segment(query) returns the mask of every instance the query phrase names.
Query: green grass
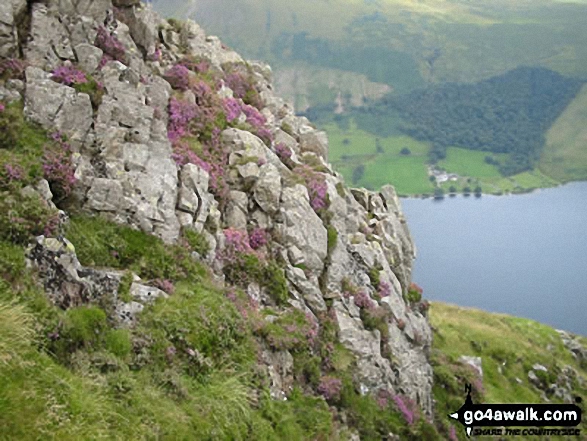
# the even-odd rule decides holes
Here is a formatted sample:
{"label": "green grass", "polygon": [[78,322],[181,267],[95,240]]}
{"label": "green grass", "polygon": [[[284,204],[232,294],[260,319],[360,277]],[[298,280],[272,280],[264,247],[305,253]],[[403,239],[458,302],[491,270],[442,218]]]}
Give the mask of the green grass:
{"label": "green grass", "polygon": [[[587,393],[587,366],[580,364],[564,346],[558,334],[553,328],[530,320],[438,303],[432,303],[430,310],[430,321],[435,330],[432,357],[436,380],[434,388],[435,397],[438,401],[438,413],[442,415],[455,411],[463,404],[464,383],[457,375],[461,365],[457,360],[462,355],[482,357],[484,394],[479,399],[485,403],[543,403],[540,391],[528,381],[528,372],[535,363],[543,364],[551,373],[558,373],[566,366],[571,366],[581,378],[574,380],[572,394],[584,397]],[[585,423],[579,427],[585,430]]]}
{"label": "green grass", "polygon": [[463,148],[449,147],[447,151],[446,159],[440,161],[438,165],[450,173],[455,173],[461,176],[469,176],[481,179],[484,178],[491,178],[502,177],[496,166],[485,163],[485,157],[489,155],[499,160],[507,155],[495,155],[487,152],[468,150]]}
{"label": "green grass", "polygon": [[133,440],[145,439],[260,440],[281,440],[332,439],[332,415],[323,399],[298,391],[290,395],[288,401],[276,403],[269,398],[264,371],[257,365],[258,341],[252,332],[259,327],[258,318],[250,309],[244,312],[239,309],[248,304],[248,297],[239,291],[226,292],[212,281],[208,273],[187,263],[174,246],[167,246],[151,236],[98,219],[74,217],[68,233],[84,261],[145,274],[170,277],[175,284],[174,295],[145,308],[138,324],[130,330],[115,329],[100,305],[85,306],[63,311],[51,305],[35,279],[35,274],[25,266],[24,247],[0,241],[0,413],[1,439],[50,439],[69,440],[94,439]]}
{"label": "green grass", "polygon": [[560,181],[583,180],[587,179],[587,84],[549,130],[546,137],[546,145],[540,160],[539,168],[547,175]]}
{"label": "green grass", "polygon": [[[355,123],[351,122],[347,131],[334,124],[328,124],[322,128],[327,131],[329,138],[329,159],[349,184],[375,189],[387,184],[391,184],[395,186],[399,194],[406,195],[432,193],[433,187],[428,178],[426,165],[429,148],[428,144],[417,141],[407,136],[399,136],[379,138],[368,132],[358,129]],[[353,183],[353,170],[362,164],[366,167],[362,178]],[[412,153],[408,156],[401,155],[400,151],[404,148],[408,148]]]}
{"label": "green grass", "polygon": [[[322,128],[328,132],[330,145],[329,159],[349,184],[375,189],[387,184],[393,184],[400,195],[413,195],[432,194],[435,188],[430,182],[428,174],[428,159],[429,145],[407,136],[398,136],[379,138],[368,132],[359,129],[352,120],[347,131],[334,124],[327,124]],[[460,178],[455,182],[446,182],[440,185],[447,193],[453,185],[460,194],[467,185],[473,190],[480,185],[484,193],[495,194],[526,192],[535,189],[555,186],[560,183],[539,170],[535,170],[508,177],[501,176],[496,166],[485,163],[485,157],[489,155],[498,160],[505,160],[508,155],[469,150],[462,148],[452,147],[447,150],[447,157],[437,164],[448,172],[458,174]],[[353,171],[362,164],[365,172],[357,182],[353,182]],[[404,148],[408,148],[412,153],[406,156],[399,152]],[[377,151],[378,144],[380,152]]]}

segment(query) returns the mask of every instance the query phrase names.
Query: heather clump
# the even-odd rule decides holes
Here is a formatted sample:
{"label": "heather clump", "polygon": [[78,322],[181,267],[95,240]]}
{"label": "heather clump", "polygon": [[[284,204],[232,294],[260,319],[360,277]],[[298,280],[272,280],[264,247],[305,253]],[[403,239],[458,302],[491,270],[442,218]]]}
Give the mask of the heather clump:
{"label": "heather clump", "polygon": [[57,228],[59,224],[58,212],[50,207],[42,200],[40,196],[33,194],[24,194],[19,191],[14,192],[0,191],[0,240],[4,240],[19,244],[26,244],[32,237],[42,235],[51,236],[57,233]]}
{"label": "heather clump", "polygon": [[418,407],[416,403],[408,397],[400,395],[395,395],[393,398],[393,402],[404,418],[408,425],[413,425],[415,421],[418,417]]}
{"label": "heather clump", "polygon": [[407,302],[411,304],[415,304],[419,303],[422,299],[423,290],[420,286],[415,283],[411,283],[408,289],[408,291],[405,297],[406,302]]}
{"label": "heather clump", "polygon": [[254,75],[250,67],[243,65],[232,65],[230,66],[224,66],[225,70],[227,73],[224,77],[224,81],[229,88],[233,91],[235,97],[241,99],[245,104],[250,105],[258,109],[263,109],[263,103],[258,90],[255,85]]}
{"label": "heather clump", "polygon": [[86,74],[82,71],[73,66],[70,65],[66,66],[61,66],[52,71],[52,79],[57,82],[69,86],[87,83],[88,81]]}
{"label": "heather clump", "polygon": [[48,181],[56,203],[68,197],[70,194],[76,181],[75,174],[75,169],[72,159],[72,150],[70,145],[66,140],[63,135],[56,133],[51,136],[53,142],[46,146],[42,162],[43,172],[44,177]]}
{"label": "heather clump", "polygon": [[340,398],[340,396],[342,389],[342,382],[339,378],[328,376],[322,377],[318,386],[318,391],[326,400],[331,401],[335,401]]}
{"label": "heather clump", "polygon": [[185,66],[181,64],[177,64],[172,67],[165,73],[163,77],[174,89],[184,91],[188,90],[190,86],[190,70]]}
{"label": "heather clump", "polygon": [[255,228],[250,232],[249,237],[249,245],[253,250],[257,250],[263,247],[268,243],[269,237],[268,233],[265,229],[259,228]]}
{"label": "heather clump", "polygon": [[11,58],[0,61],[0,80],[17,79],[23,80],[26,67],[26,63],[22,60],[15,58]]}
{"label": "heather clump", "polygon": [[327,192],[327,186],[325,178],[323,174],[316,171],[311,167],[302,164],[296,167],[294,171],[304,182],[308,191],[311,206],[318,215],[324,215],[330,204],[330,201]]}
{"label": "heather clump", "polygon": [[264,233],[253,231],[253,239],[246,231],[229,228],[224,230],[225,247],[218,257],[224,263],[224,273],[228,282],[239,287],[246,288],[254,282],[265,290],[275,304],[284,304],[288,298],[287,282],[283,270],[273,259],[269,258],[259,250],[264,239]]}
{"label": "heather clump", "polygon": [[109,32],[105,27],[101,26],[98,29],[94,45],[102,50],[104,54],[99,66],[102,67],[109,61],[116,60],[126,65],[127,61],[126,49],[124,46],[113,33]]}
{"label": "heather clump", "polygon": [[291,149],[282,143],[277,143],[273,148],[274,151],[283,164],[284,164],[291,169],[294,165],[292,159],[291,159],[293,154]]}
{"label": "heather clump", "polygon": [[[316,328],[313,320],[301,311],[296,309],[291,309],[281,314],[277,317],[273,316],[270,321],[266,320],[263,327],[258,331],[260,336],[275,350],[288,350],[296,352],[311,348],[315,343]],[[266,309],[264,312],[266,316],[272,316],[274,311]]]}

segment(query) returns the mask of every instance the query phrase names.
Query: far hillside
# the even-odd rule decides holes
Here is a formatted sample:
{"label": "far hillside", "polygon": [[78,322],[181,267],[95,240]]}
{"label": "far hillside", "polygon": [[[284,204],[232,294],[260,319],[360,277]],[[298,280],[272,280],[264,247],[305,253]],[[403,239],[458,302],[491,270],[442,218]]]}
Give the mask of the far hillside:
{"label": "far hillside", "polygon": [[[330,136],[335,165],[349,181],[372,188],[391,182],[405,195],[458,192],[481,188],[486,193],[520,192],[587,177],[587,142],[578,127],[587,126],[587,101],[576,98],[581,82],[587,79],[587,2],[545,0],[513,2],[502,0],[423,0],[416,2],[405,0],[358,1],[348,0],[153,0],[154,7],[169,17],[193,17],[206,29],[248,57],[262,60],[272,64],[277,90]],[[435,173],[428,166],[434,163],[448,175],[459,174],[452,182],[430,180]],[[410,158],[398,152],[413,143],[420,145]],[[406,135],[411,139],[394,154],[398,142],[404,142]],[[487,158],[476,155],[480,150],[492,153]],[[479,174],[488,164],[492,169]],[[572,110],[565,111],[572,101]]]}

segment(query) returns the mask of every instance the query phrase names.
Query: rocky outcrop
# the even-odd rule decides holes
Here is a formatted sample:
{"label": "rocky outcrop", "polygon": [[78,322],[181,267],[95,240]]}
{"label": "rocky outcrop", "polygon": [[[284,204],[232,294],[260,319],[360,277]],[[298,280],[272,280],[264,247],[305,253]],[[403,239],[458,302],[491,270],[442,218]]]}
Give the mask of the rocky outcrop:
{"label": "rocky outcrop", "polygon": [[[200,232],[212,248],[206,259],[221,277],[227,243],[225,231],[260,232],[259,254],[269,253],[285,274],[290,307],[299,308],[315,320],[328,311],[334,319],[340,343],[357,358],[356,378],[364,394],[383,389],[410,397],[431,416],[432,371],[427,359],[432,336],[423,307],[406,302],[415,250],[395,190],[388,185],[377,192],[347,188],[342,179],[327,163],[328,141],[324,133],[315,129],[306,118],[295,117],[292,107],[273,93],[270,68],[258,63],[248,63],[190,21],[180,25],[162,20],[147,6],[131,1],[111,0],[48,1],[31,4],[29,39],[19,38],[17,22],[24,5],[16,0],[0,6],[0,57],[24,53],[28,66],[23,87],[0,88],[24,100],[26,116],[49,130],[66,135],[73,150],[76,184],[67,206],[154,234],[168,243],[175,243],[186,229]],[[67,240],[39,238],[29,252],[31,262],[38,268],[52,301],[64,308],[106,297],[114,299],[118,318],[127,324],[153,298],[165,294],[136,280],[130,288],[131,302],[122,302],[118,293],[122,277],[120,273],[82,268]],[[292,358],[287,351],[271,352],[268,348],[263,355],[264,362],[271,366],[272,396],[282,399],[292,384]],[[80,68],[87,77],[79,83],[56,80],[54,70],[59,67]],[[273,303],[258,280],[246,290],[263,305]],[[218,80],[211,86],[197,76],[198,69],[208,69]],[[381,325],[376,329],[366,324],[365,311],[376,311]],[[234,119],[229,121],[227,107],[239,106]],[[206,127],[206,118],[214,118],[220,129]],[[198,136],[188,131],[197,126]],[[207,107],[211,101],[219,108]]]}
{"label": "rocky outcrop", "polygon": [[121,294],[123,273],[117,271],[106,271],[83,267],[77,258],[74,246],[66,239],[46,238],[40,235],[27,251],[29,263],[38,269],[45,291],[49,296],[53,303],[65,309],[90,303],[97,303],[112,308],[114,318],[123,326],[133,326],[138,314],[148,304],[153,302],[160,297],[167,297],[166,293],[157,288],[139,283],[140,279],[136,275],[129,289],[129,298],[125,299]]}

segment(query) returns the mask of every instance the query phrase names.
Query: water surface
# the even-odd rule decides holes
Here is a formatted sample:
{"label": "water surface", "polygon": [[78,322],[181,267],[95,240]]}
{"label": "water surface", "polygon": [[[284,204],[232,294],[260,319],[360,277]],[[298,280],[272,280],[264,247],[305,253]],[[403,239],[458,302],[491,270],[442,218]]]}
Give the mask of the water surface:
{"label": "water surface", "polygon": [[414,199],[403,199],[402,203],[418,252],[413,279],[424,288],[425,296],[430,299],[535,319],[546,324],[587,336],[587,181],[521,195],[447,198],[441,201]]}

